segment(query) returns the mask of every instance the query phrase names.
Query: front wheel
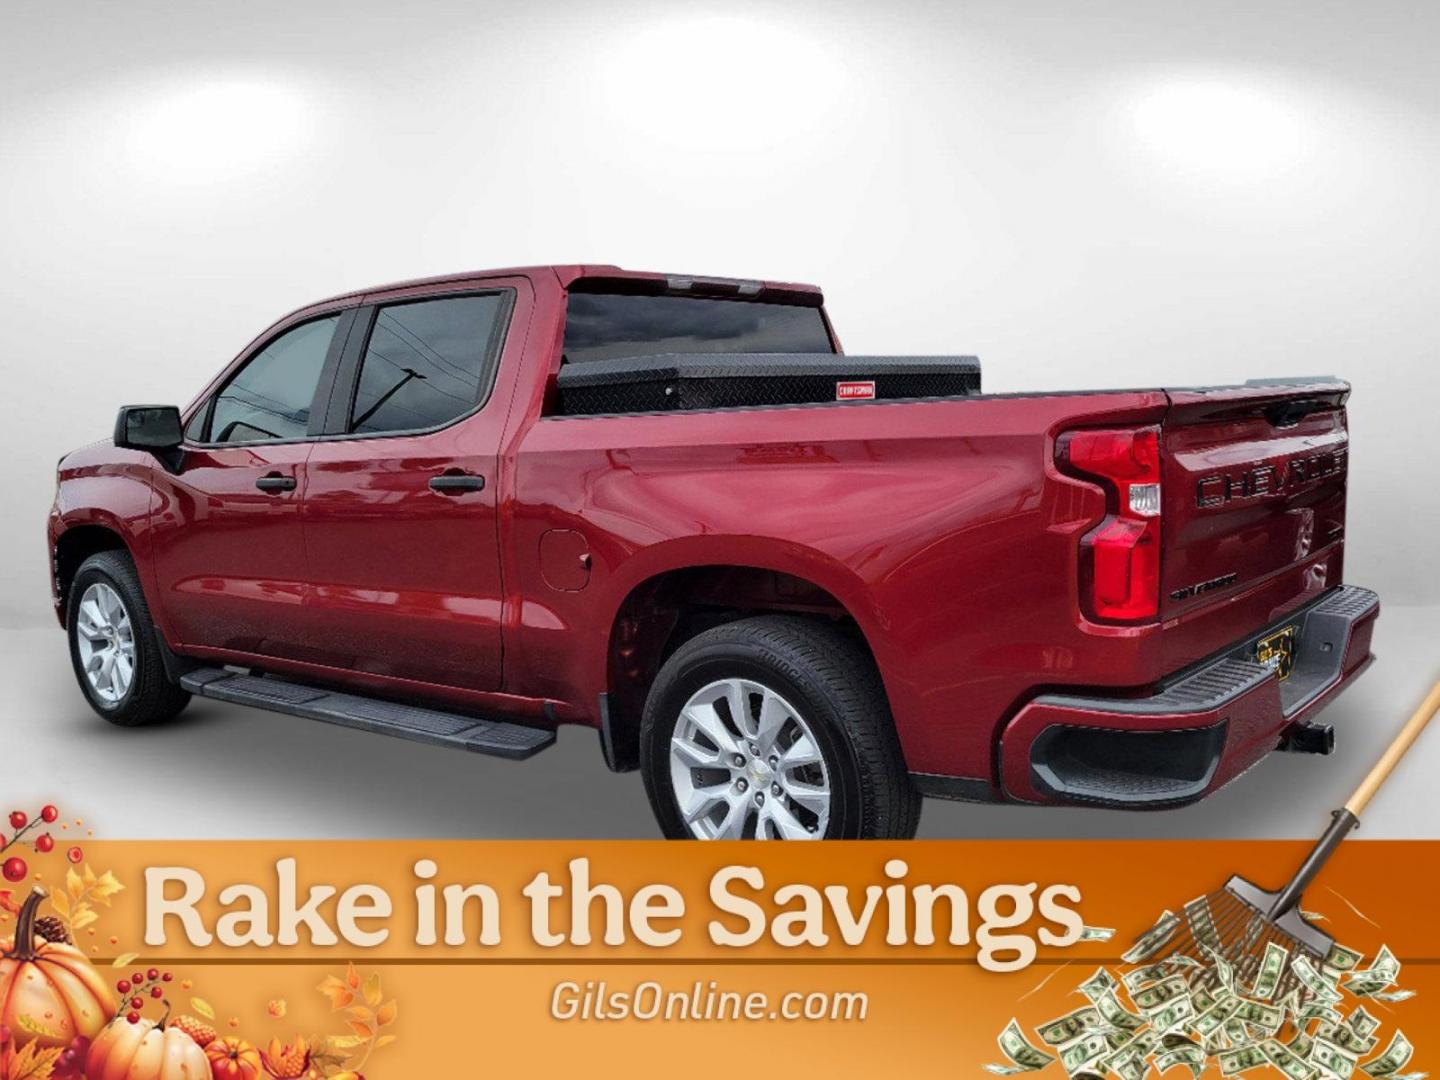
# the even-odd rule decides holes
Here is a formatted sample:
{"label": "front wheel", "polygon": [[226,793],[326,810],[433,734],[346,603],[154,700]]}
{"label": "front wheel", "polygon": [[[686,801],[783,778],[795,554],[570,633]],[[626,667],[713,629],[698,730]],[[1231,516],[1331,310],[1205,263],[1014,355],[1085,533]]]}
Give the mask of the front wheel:
{"label": "front wheel", "polygon": [[912,838],[918,824],[921,801],[908,776],[878,673],[870,656],[849,636],[827,624],[794,616],[758,616],[719,626],[687,641],[664,663],[647,697],[641,730],[641,762],[647,793],[665,836],[673,838],[722,839]]}
{"label": "front wheel", "polygon": [[91,556],[81,564],[70,587],[66,623],[72,661],[78,683],[93,709],[106,720],[124,727],[171,719],[185,707],[191,696],[167,679],[156,633],[133,563],[126,553],[106,550]]}

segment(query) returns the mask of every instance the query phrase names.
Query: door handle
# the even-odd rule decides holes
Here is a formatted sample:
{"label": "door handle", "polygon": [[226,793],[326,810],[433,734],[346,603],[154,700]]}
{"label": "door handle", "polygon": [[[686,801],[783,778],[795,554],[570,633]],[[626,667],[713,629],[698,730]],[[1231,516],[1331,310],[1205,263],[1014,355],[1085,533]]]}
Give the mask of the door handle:
{"label": "door handle", "polygon": [[298,486],[294,477],[284,476],[277,473],[272,473],[257,479],[254,484],[259,490],[267,492],[279,492],[292,491]]}
{"label": "door handle", "polygon": [[483,476],[460,473],[446,473],[429,479],[429,487],[440,494],[451,495],[457,495],[467,492],[484,490],[485,480]]}

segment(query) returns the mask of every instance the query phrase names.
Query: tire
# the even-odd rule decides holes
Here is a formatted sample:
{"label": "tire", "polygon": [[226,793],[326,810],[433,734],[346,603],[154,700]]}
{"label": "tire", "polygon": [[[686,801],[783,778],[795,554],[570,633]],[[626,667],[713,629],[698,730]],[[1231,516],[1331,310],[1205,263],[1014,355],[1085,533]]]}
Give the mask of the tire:
{"label": "tire", "polygon": [[[763,838],[802,839],[909,839],[917,830],[922,800],[910,781],[878,671],[864,647],[838,629],[818,621],[796,616],[770,615],[742,619],[703,632],[683,644],[662,666],[647,696],[640,731],[641,766],[647,794],[664,835],[673,839]],[[747,711],[744,739],[730,702]],[[825,801],[815,794],[823,787],[829,792]]]}
{"label": "tire", "polygon": [[[179,714],[191,697],[167,678],[161,648],[132,560],[124,551],[103,551],[87,558],[74,576],[67,599],[67,628],[72,664],[79,686],[93,709],[108,722],[127,727],[169,720]],[[108,656],[110,677],[93,680],[86,670],[87,663],[103,670]],[[129,679],[123,681],[125,642],[130,646]],[[94,635],[81,632],[82,624],[94,630]],[[101,617],[93,617],[98,605]]]}

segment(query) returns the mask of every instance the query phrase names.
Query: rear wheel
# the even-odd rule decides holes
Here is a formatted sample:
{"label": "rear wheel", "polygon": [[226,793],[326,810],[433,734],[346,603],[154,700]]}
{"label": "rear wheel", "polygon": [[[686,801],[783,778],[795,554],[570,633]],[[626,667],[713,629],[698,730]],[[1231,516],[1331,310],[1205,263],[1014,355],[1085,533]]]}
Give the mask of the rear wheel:
{"label": "rear wheel", "polygon": [[642,769],[650,801],[665,834],[671,838],[731,839],[909,838],[917,828],[921,799],[910,783],[877,672],[869,655],[849,636],[823,623],[792,616],[760,616],[726,624],[699,635],[682,645],[661,669],[648,695],[641,731]]}
{"label": "rear wheel", "polygon": [[87,558],[77,572],[70,589],[66,623],[72,661],[78,683],[95,712],[115,724],[129,726],[170,719],[183,709],[191,697],[166,677],[158,639],[132,562],[126,552],[106,551]]}

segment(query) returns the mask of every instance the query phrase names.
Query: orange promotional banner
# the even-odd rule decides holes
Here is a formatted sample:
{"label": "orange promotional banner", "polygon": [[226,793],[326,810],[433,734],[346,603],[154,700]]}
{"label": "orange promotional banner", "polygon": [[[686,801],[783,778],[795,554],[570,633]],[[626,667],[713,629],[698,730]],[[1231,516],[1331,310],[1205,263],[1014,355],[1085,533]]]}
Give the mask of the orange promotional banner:
{"label": "orange promotional banner", "polygon": [[[1052,1075],[1065,1069],[1045,1026],[1064,1016],[1080,1032],[1101,1000],[1153,1024],[1164,978],[1128,980],[1148,959],[1121,956],[1158,919],[1240,875],[1271,889],[1284,881],[1308,845],[1288,842],[950,842],[708,845],[650,842],[268,841],[86,842],[73,863],[62,849],[36,858],[29,877],[4,896],[6,927],[27,918],[49,935],[29,963],[4,962],[5,1023],[40,1048],[68,1046],[84,1018],[52,1005],[29,984],[50,979],[67,1008],[83,995],[64,963],[103,984],[101,1041],[164,1023],[244,1071],[252,1057],[272,1077],[355,1073],[373,1078],[476,1075],[497,1070],[617,1076],[698,1058],[706,1069],[735,1067],[729,1055],[774,1071],[795,1060],[832,1074],[1029,1072],[996,1042],[1012,1021]],[[1439,873],[1434,843],[1351,841],[1304,900],[1307,917],[1348,951],[1316,962],[1343,1018],[1358,1005],[1371,1028],[1344,1051],[1380,1078],[1425,1072],[1434,1055],[1426,1036],[1440,1018],[1440,931],[1427,917]],[[1291,1003],[1261,987],[1263,974],[1236,971],[1236,995],[1256,1002],[1256,1035],[1274,1008],[1283,1020],[1260,1047],[1294,1038],[1298,1011],[1326,995],[1298,989]],[[1190,1014],[1173,1024],[1147,1056],[1172,1068],[1202,1044]],[[1285,1068],[1276,1060],[1206,1054],[1196,1068]],[[1369,994],[1362,973],[1392,960],[1399,967]],[[1100,969],[1114,989],[1095,994]],[[1309,1036],[1330,1021],[1317,1011]]]}

